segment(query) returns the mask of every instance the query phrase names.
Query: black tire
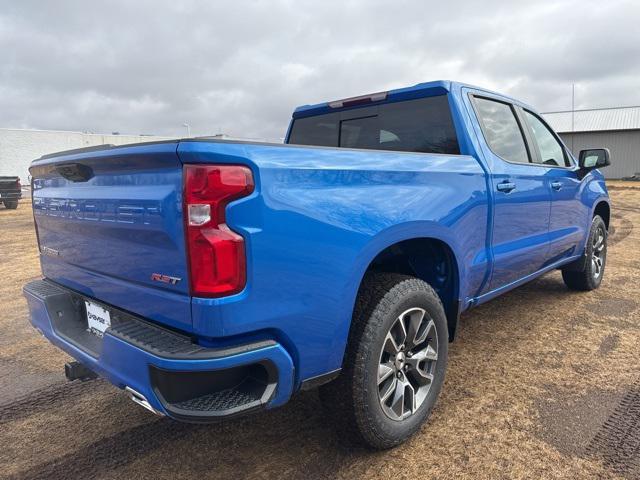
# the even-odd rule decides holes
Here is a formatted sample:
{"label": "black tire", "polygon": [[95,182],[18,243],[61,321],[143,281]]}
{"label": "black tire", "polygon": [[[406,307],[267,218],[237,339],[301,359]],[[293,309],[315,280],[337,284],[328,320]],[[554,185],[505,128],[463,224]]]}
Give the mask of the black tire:
{"label": "black tire", "polygon": [[16,199],[4,199],[2,201],[7,209],[17,209],[18,205],[18,200]]}
{"label": "black tire", "polygon": [[[447,362],[448,344],[447,322],[443,306],[436,292],[425,282],[416,278],[399,274],[379,273],[366,276],[359,291],[341,374],[336,380],[320,387],[320,398],[334,418],[339,429],[353,442],[374,449],[386,449],[398,445],[414,434],[427,419],[436,402],[444,380]],[[401,346],[407,350],[400,361],[401,351],[391,358],[387,357],[388,346],[399,342],[390,342],[388,335],[395,334],[405,330],[405,343]],[[379,381],[382,369],[388,368],[389,364],[395,369],[383,383]],[[424,356],[429,347],[435,348],[436,359]],[[381,398],[391,390],[395,391],[386,402]],[[415,388],[406,384],[411,382],[426,383]],[[390,415],[409,416],[394,419]],[[415,354],[408,349],[415,344]],[[429,383],[426,376],[433,376]],[[387,389],[385,382],[392,382]],[[401,395],[403,400],[394,402]]]}
{"label": "black tire", "polygon": [[603,219],[597,215],[593,218],[585,250],[586,258],[576,269],[576,264],[570,265],[561,271],[564,282],[569,289],[581,291],[588,291],[593,290],[599,287],[602,281],[606,264],[607,246],[607,230]]}

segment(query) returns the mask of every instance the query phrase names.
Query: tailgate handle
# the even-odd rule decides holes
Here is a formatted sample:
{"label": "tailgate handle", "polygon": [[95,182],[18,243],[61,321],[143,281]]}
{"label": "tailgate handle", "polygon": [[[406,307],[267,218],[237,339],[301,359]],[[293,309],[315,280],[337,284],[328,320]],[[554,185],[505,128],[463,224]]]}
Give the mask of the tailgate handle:
{"label": "tailgate handle", "polygon": [[92,168],[86,165],[79,163],[66,163],[66,164],[55,165],[55,170],[64,178],[73,182],[85,182],[89,180],[94,176]]}

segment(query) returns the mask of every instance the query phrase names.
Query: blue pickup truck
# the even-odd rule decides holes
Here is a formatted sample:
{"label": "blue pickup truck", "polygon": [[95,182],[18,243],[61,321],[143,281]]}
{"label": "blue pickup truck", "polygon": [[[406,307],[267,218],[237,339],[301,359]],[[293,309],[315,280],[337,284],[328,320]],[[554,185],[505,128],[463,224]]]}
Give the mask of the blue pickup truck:
{"label": "blue pickup truck", "polygon": [[440,81],[295,109],[284,145],[199,138],[124,146],[80,149],[43,157],[31,163],[33,209],[44,279],[24,285],[33,327],[77,360],[66,365],[68,379],[103,377],[128,392],[133,400],[154,413],[189,422],[207,422],[285,404],[296,392],[317,387],[328,411],[351,437],[375,449],[389,448],[407,439],[427,419],[444,382],[448,343],[453,341],[461,313],[554,269],[560,269],[568,289],[595,290],[603,279],[611,205],[600,169],[610,163],[606,149],[584,150],[577,160],[537,112],[519,101],[487,90],[448,81]]}

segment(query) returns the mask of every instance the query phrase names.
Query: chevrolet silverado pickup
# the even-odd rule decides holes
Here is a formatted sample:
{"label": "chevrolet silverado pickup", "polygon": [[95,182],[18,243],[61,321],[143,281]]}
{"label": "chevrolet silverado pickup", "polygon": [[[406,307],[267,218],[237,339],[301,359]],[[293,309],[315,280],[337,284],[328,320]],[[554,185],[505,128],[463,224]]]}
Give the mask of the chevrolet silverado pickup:
{"label": "chevrolet silverado pickup", "polygon": [[4,204],[5,208],[10,209],[17,209],[19,200],[22,196],[20,179],[16,176],[0,176],[0,203]]}
{"label": "chevrolet silverado pickup", "polygon": [[405,88],[296,108],[283,145],[198,138],[123,146],[82,149],[45,156],[31,163],[32,199],[43,279],[24,285],[33,327],[77,360],[66,365],[68,379],[106,378],[151,412],[185,422],[207,422],[285,404],[297,391],[316,388],[328,411],[352,438],[375,449],[391,448],[415,433],[430,414],[444,382],[449,342],[454,339],[461,313],[557,268],[569,289],[592,290],[601,284],[606,260],[610,205],[604,178],[598,169],[610,163],[607,149],[584,150],[577,159],[533,107],[506,96],[460,83],[437,81]]}

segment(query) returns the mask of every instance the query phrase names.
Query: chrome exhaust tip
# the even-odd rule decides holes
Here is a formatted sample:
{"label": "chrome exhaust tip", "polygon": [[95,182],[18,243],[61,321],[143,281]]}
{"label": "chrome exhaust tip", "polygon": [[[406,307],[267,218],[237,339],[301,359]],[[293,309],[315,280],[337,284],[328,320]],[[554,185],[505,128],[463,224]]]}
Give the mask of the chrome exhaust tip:
{"label": "chrome exhaust tip", "polygon": [[128,386],[125,386],[125,390],[129,395],[130,399],[135,403],[143,407],[151,412],[156,415],[160,416],[164,416],[164,414],[153,407],[148,401],[145,396]]}

